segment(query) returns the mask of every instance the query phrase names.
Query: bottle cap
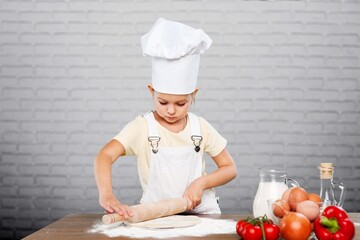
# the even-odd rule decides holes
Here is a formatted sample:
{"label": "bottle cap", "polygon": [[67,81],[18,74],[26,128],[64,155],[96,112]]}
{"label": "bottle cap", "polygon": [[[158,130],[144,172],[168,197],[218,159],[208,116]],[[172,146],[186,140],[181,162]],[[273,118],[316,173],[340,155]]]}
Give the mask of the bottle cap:
{"label": "bottle cap", "polygon": [[334,171],[333,163],[320,163],[319,169],[320,171],[320,178],[323,179],[332,179],[333,175],[333,169]]}

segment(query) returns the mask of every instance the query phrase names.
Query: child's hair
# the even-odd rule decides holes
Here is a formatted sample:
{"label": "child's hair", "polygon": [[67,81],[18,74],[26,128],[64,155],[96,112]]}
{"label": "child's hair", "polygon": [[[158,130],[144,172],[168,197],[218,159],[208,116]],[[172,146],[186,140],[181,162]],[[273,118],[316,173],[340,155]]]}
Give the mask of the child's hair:
{"label": "child's hair", "polygon": [[[196,91],[193,92],[188,95],[191,95],[192,103],[196,104],[195,103],[195,93]],[[156,91],[155,89],[155,93],[159,93]],[[154,95],[155,97],[155,94]]]}
{"label": "child's hair", "polygon": [[192,103],[195,104],[195,90],[192,94],[191,92],[191,95]]}

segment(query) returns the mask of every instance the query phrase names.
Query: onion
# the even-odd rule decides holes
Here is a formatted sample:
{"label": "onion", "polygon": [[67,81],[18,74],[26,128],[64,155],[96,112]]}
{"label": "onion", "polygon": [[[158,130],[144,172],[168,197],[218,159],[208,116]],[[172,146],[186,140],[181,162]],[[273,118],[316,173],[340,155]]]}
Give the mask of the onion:
{"label": "onion", "polygon": [[296,211],[296,208],[298,203],[303,201],[308,200],[308,193],[303,188],[299,187],[295,187],[290,191],[289,196],[288,202],[292,211]]}
{"label": "onion", "polygon": [[312,229],[310,221],[303,214],[295,212],[290,212],[282,218],[280,222],[280,232],[282,237],[286,240],[307,240],[311,233]]}

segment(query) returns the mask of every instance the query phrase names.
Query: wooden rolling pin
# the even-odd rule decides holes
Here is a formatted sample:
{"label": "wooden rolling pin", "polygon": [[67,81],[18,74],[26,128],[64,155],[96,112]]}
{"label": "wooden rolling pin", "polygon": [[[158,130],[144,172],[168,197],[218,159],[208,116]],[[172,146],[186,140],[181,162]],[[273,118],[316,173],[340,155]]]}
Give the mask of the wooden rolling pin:
{"label": "wooden rolling pin", "polygon": [[109,224],[121,221],[127,221],[133,223],[135,223],[153,219],[172,215],[180,213],[186,211],[188,207],[188,200],[185,198],[172,198],[170,199],[163,200],[155,202],[147,203],[130,206],[131,211],[132,209],[133,216],[129,217],[126,219],[122,216],[116,213],[111,214],[107,214],[102,217],[103,224]]}

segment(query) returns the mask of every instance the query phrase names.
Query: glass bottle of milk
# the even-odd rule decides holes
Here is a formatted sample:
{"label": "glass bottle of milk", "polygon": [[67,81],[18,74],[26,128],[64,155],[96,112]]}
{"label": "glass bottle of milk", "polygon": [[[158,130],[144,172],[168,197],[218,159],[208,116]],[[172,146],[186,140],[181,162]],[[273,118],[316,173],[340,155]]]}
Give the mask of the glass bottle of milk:
{"label": "glass bottle of milk", "polygon": [[253,202],[253,213],[254,217],[264,216],[265,214],[269,217],[271,216],[267,200],[270,199],[280,199],[282,195],[288,188],[288,182],[295,186],[300,186],[295,180],[288,178],[286,171],[270,169],[260,169],[260,180],[255,198]]}

